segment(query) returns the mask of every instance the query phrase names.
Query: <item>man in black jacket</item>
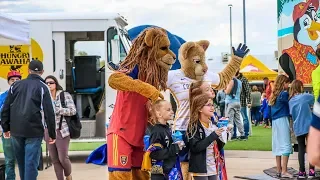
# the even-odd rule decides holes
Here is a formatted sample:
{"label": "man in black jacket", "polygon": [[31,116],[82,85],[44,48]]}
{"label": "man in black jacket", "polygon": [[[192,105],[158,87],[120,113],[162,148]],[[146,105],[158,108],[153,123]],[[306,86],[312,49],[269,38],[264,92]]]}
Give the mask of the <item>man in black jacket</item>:
{"label": "man in black jacket", "polygon": [[11,137],[15,155],[18,163],[19,171],[21,180],[37,180],[38,172],[37,168],[39,164],[41,143],[44,135],[44,127],[48,128],[49,136],[50,138],[49,143],[54,143],[56,138],[55,121],[55,116],[50,92],[44,80],[40,77],[43,73],[43,65],[41,61],[34,60],[29,63],[29,75],[27,79],[16,82],[12,84],[2,110],[1,117],[1,123],[5,138],[9,138]]}

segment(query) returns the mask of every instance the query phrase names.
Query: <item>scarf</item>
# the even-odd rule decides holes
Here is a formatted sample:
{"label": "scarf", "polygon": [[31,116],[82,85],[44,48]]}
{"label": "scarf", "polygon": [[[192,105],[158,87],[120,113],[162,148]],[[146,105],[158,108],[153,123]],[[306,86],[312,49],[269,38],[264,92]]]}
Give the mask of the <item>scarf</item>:
{"label": "scarf", "polygon": [[225,165],[224,150],[222,149],[219,151],[217,142],[215,140],[214,145],[214,150],[213,150],[214,152],[216,164],[217,173],[218,177],[218,180],[226,180],[228,179],[227,176],[226,166]]}
{"label": "scarf", "polygon": [[151,144],[145,153],[143,157],[143,160],[141,170],[144,171],[151,171],[152,174],[163,174],[168,177],[168,180],[183,180],[182,172],[180,164],[179,158],[178,155],[176,161],[175,165],[167,175],[163,173],[163,168],[162,170],[163,162],[162,160],[152,160],[150,157],[151,152],[155,151],[160,150],[163,148],[161,144],[157,143],[153,144]]}

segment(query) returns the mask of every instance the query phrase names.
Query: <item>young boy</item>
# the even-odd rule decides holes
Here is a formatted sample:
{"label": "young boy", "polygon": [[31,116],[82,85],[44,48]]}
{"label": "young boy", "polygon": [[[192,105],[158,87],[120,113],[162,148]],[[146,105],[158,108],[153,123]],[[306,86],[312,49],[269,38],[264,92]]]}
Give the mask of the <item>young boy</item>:
{"label": "young boy", "polygon": [[[16,179],[15,172],[15,158],[12,145],[11,143],[11,139],[5,137],[4,136],[3,132],[2,134],[2,138],[3,148],[5,159],[5,168],[6,180],[12,180]],[[17,71],[10,71],[7,76],[8,83],[10,86],[15,82],[19,80],[21,80],[21,74]],[[8,94],[8,89],[7,91],[1,94],[0,97],[0,112],[2,111],[2,107],[5,101]],[[1,117],[0,115],[0,119],[1,121]],[[2,127],[1,130],[2,132]]]}
{"label": "young boy", "polygon": [[270,128],[270,124],[271,126],[270,121],[269,115],[268,100],[265,92],[264,94],[263,92],[262,96],[263,100],[262,101],[262,105],[260,111],[261,114],[262,112],[264,123],[265,121],[265,128]]}

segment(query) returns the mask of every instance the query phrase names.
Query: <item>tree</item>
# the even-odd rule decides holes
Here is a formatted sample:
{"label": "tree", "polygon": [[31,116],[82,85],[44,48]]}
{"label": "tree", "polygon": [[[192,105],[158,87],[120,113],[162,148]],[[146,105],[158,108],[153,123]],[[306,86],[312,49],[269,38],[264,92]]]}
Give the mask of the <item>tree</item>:
{"label": "tree", "polygon": [[88,54],[84,51],[80,51],[76,54],[79,56],[87,56]]}
{"label": "tree", "polygon": [[105,60],[100,60],[100,68],[104,66],[105,64]]}
{"label": "tree", "polygon": [[297,1],[298,0],[277,0],[277,16],[278,22],[279,24],[281,14],[284,6],[286,3]]}
{"label": "tree", "polygon": [[83,51],[81,51],[75,50],[75,53],[73,53],[77,56],[86,56],[89,54],[87,52]]}

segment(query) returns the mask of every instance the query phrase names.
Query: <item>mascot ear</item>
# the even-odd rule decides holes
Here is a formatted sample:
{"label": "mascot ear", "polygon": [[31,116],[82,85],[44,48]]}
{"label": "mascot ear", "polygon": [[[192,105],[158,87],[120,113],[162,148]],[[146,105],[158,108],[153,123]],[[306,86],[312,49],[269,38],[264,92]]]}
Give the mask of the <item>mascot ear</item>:
{"label": "mascot ear", "polygon": [[145,39],[144,40],[146,44],[148,47],[152,47],[153,45],[153,41],[155,37],[159,31],[158,31],[154,28],[152,28],[146,31]]}
{"label": "mascot ear", "polygon": [[209,46],[210,42],[206,40],[201,40],[195,43],[199,44],[204,50],[205,52]]}
{"label": "mascot ear", "polygon": [[189,50],[193,47],[195,47],[195,43],[193,42],[188,42],[184,43],[181,47],[181,51],[180,51],[183,56],[184,59],[187,59],[187,57]]}

